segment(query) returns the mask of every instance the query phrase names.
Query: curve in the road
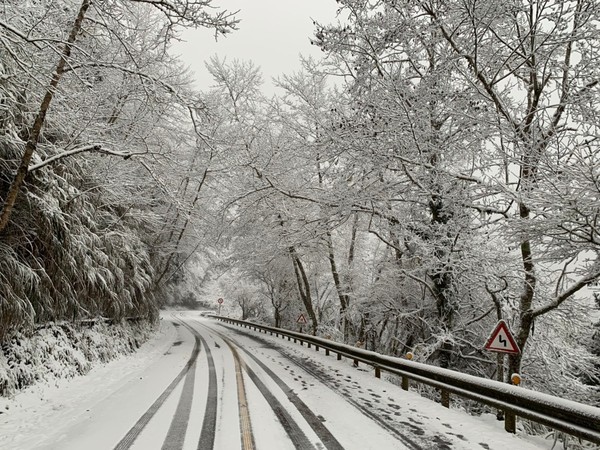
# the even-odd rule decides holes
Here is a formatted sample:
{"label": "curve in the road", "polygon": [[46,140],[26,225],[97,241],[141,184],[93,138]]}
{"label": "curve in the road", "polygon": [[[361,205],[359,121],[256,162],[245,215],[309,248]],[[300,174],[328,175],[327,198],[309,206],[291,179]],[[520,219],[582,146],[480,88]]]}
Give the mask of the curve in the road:
{"label": "curve in the road", "polygon": [[294,446],[298,450],[307,450],[316,448],[288,410],[272,392],[257,374],[240,356],[240,351],[244,352],[284,393],[328,450],[343,450],[343,447],[321,421],[287,384],[259,359],[230,337],[204,324],[195,321],[191,324],[179,318],[175,318],[179,323],[173,325],[181,325],[191,332],[195,340],[192,352],[185,366],[127,433],[116,446],[114,450],[129,450],[137,438],[180,382],[185,377],[184,385],[170,426],[162,446],[162,450],[182,450],[190,417],[194,389],[195,371],[201,347],[205,349],[208,368],[208,392],[202,427],[197,447],[198,450],[214,449],[217,422],[218,394],[216,370],[211,350],[207,342],[196,327],[200,327],[210,335],[216,336],[226,343],[232,353],[236,367],[236,374],[242,450],[254,450],[255,445],[241,370],[245,371],[252,382],[268,403]]}

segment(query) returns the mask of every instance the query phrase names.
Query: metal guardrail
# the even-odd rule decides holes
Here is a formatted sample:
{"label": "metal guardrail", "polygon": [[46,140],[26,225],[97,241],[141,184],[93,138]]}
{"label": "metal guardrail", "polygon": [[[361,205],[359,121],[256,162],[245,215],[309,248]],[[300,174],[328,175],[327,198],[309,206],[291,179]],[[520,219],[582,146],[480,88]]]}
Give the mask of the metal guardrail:
{"label": "metal guardrail", "polygon": [[287,338],[301,344],[307,343],[309,348],[313,345],[318,352],[321,347],[327,355],[331,352],[337,353],[337,360],[347,357],[374,367],[376,377],[380,377],[382,370],[402,377],[402,389],[409,390],[410,380],[438,388],[441,392],[441,404],[449,408],[450,394],[455,394],[503,410],[505,414],[505,430],[514,433],[514,416],[522,417],[600,445],[600,409],[550,395],[503,383],[399,358],[387,356],[330,340],[296,332],[216,315],[211,315],[215,319],[225,322]]}

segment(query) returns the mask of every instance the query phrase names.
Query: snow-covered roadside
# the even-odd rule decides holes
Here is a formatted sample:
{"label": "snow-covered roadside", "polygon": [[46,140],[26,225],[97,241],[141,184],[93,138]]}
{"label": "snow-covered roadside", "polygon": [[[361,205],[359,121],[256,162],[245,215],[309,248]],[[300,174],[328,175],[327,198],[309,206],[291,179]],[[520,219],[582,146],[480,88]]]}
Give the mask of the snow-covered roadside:
{"label": "snow-covered roadside", "polygon": [[[21,449],[39,448],[39,444],[50,434],[55,434],[57,430],[66,429],[93,405],[101,402],[108,393],[113,392],[133,378],[144,372],[147,367],[168,351],[172,344],[178,337],[177,331],[169,321],[161,320],[158,331],[133,354],[118,358],[106,363],[99,363],[85,375],[67,379],[51,377],[46,381],[40,382],[21,391],[10,398],[0,397],[0,448]],[[78,411],[79,415],[73,412]]]}
{"label": "snow-covered roadside", "polygon": [[154,326],[149,322],[133,323],[128,322],[115,326],[101,321],[85,326],[79,326],[69,323],[49,323],[37,329],[30,335],[19,333],[3,343],[0,349],[0,396],[9,396],[24,388],[42,382],[47,382],[57,379],[67,379],[86,374],[95,364],[107,362],[134,351],[152,335]]}

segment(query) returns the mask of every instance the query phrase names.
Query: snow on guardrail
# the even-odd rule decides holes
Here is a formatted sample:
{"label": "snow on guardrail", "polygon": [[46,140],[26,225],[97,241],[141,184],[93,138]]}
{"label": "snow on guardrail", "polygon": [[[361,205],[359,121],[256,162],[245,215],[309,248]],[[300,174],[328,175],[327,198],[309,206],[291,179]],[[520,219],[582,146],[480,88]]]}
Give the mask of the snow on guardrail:
{"label": "snow on guardrail", "polygon": [[441,390],[443,406],[449,407],[449,393],[464,397],[504,410],[506,414],[505,430],[515,432],[511,419],[516,415],[584,439],[600,445],[600,408],[598,408],[504,383],[400,358],[388,356],[326,339],[292,331],[221,316],[211,315],[217,320],[273,334],[304,343],[325,349],[327,354],[331,352],[337,353],[339,360],[342,356],[374,366],[378,378],[382,370],[402,376],[402,388],[408,390],[410,380],[433,386]]}

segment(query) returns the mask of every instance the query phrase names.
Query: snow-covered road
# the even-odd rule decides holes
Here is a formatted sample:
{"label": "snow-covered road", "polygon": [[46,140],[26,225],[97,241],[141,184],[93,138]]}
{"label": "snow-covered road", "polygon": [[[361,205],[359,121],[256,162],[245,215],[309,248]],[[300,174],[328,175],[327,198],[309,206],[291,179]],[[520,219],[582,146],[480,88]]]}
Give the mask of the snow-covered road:
{"label": "snow-covered road", "polygon": [[191,312],[164,314],[159,333],[135,355],[94,369],[89,375],[53,386],[37,386],[0,405],[0,449],[212,449],[234,450],[239,449],[283,450],[288,449],[517,449],[521,450],[550,448],[552,443],[506,434],[492,415],[476,418],[456,410],[449,410],[412,392],[406,392],[387,380],[374,378],[372,371],[290,342],[253,331],[225,325]]}

